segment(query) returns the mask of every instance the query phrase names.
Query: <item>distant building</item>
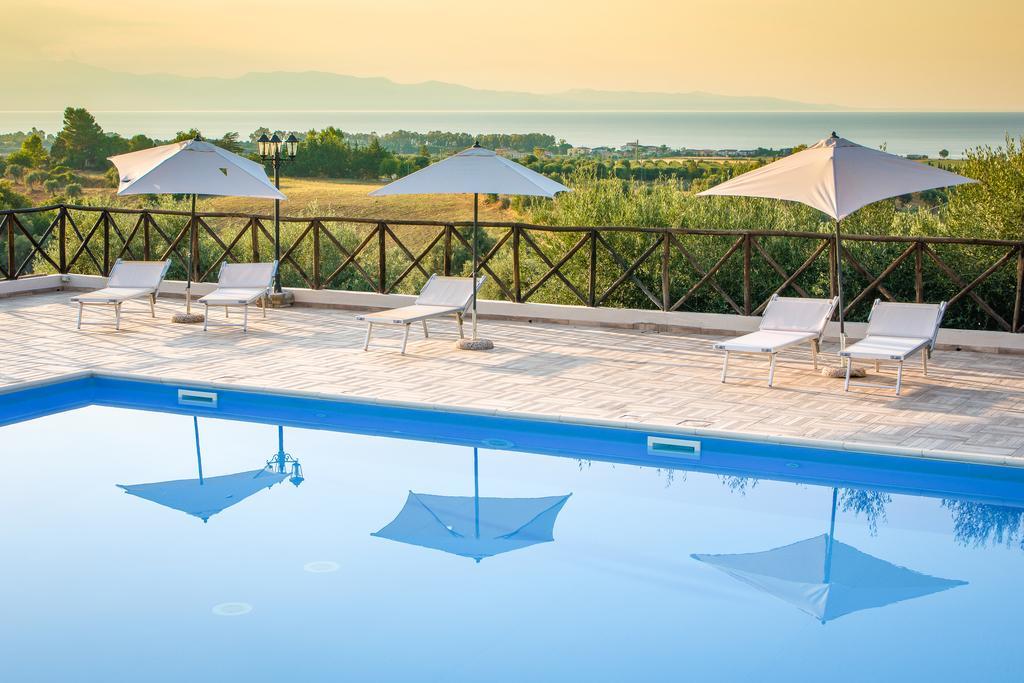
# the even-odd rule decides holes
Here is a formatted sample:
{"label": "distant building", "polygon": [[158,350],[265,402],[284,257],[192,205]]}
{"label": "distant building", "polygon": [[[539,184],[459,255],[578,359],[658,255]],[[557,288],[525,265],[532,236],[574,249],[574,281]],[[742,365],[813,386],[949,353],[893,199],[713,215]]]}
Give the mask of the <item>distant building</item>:
{"label": "distant building", "polygon": [[570,147],[568,150],[568,156],[587,156],[591,155],[593,150],[588,147]]}
{"label": "distant building", "polygon": [[528,156],[528,153],[508,148],[498,148],[494,151],[500,156],[512,159],[520,159]]}

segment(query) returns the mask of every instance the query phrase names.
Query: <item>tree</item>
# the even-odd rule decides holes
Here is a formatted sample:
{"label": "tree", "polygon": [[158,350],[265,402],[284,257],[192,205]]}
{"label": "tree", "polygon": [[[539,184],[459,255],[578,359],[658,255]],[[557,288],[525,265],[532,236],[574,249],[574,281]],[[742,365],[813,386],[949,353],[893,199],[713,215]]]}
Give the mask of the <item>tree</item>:
{"label": "tree", "polygon": [[69,183],[65,188],[65,193],[67,197],[72,198],[80,197],[82,194],[82,186],[77,183]]}
{"label": "tree", "polygon": [[170,141],[171,143],[180,142],[191,140],[198,138],[203,139],[202,132],[195,128],[191,128],[186,131],[178,131],[173,139]]}
{"label": "tree", "polygon": [[136,134],[128,140],[128,150],[126,151],[132,152],[150,148],[156,145],[155,144],[154,140],[143,134]]}
{"label": "tree", "polygon": [[32,134],[23,141],[19,150],[9,155],[6,161],[10,164],[34,168],[42,168],[47,164],[49,156],[44,147],[42,138],[37,134]]}
{"label": "tree", "polygon": [[949,153],[948,149],[943,149],[939,151],[939,157],[943,159],[947,159],[949,155]]}
{"label": "tree", "polygon": [[965,160],[957,169],[959,174],[975,179],[978,183],[958,186],[949,190],[948,223],[954,234],[973,237],[982,236],[1003,239],[1020,240],[1024,229],[1024,137],[1019,140],[1007,136],[1005,146],[991,147],[980,147],[967,151]]}
{"label": "tree", "polygon": [[25,174],[25,182],[28,188],[31,189],[36,185],[45,182],[48,178],[48,172],[41,170],[35,170]]}
{"label": "tree", "polygon": [[95,119],[86,109],[69,107],[64,111],[63,129],[58,133],[49,155],[58,163],[79,169],[99,169],[104,167],[109,146],[107,137]]}
{"label": "tree", "polygon": [[20,182],[25,176],[25,167],[18,165],[9,165],[5,170],[4,176],[16,182]]}
{"label": "tree", "polygon": [[242,154],[244,150],[242,145],[239,140],[239,134],[236,132],[226,132],[221,138],[211,141],[214,144],[226,150],[236,154]]}
{"label": "tree", "polygon": [[59,179],[55,178],[51,178],[43,181],[43,187],[48,193],[53,194],[62,187],[63,187],[63,183]]}

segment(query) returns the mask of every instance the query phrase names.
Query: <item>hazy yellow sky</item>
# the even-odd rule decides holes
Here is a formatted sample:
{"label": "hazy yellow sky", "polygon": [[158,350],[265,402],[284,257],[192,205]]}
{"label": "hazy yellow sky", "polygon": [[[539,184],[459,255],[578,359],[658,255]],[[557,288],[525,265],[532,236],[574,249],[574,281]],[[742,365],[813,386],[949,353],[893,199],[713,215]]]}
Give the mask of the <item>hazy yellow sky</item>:
{"label": "hazy yellow sky", "polygon": [[117,70],[227,76],[266,70],[316,70],[364,76],[384,76],[400,82],[439,80],[479,87],[546,92],[574,88],[684,92],[698,90],[735,95],[762,95],[867,108],[982,109],[1024,110],[1024,2],[1020,0],[717,0],[311,0],[179,0],[175,2],[91,0],[4,0],[0,7],[6,55],[18,52],[26,59],[69,59]]}

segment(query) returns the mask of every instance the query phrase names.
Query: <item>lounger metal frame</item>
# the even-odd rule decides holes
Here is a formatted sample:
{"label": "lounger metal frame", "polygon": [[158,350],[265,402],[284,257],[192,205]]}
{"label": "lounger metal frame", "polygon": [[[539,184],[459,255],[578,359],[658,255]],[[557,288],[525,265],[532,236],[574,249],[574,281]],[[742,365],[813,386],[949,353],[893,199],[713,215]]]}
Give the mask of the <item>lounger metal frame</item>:
{"label": "lounger metal frame", "polygon": [[[427,324],[428,319],[446,317],[453,314],[456,320],[460,340],[465,338],[463,325],[465,313],[472,304],[472,298],[470,298],[463,307],[459,310],[427,316],[404,322],[389,322],[385,320],[364,320],[368,324],[363,348],[366,352],[369,348],[374,325],[405,326],[400,352],[401,355],[405,355],[411,326],[417,322],[421,322],[425,338],[429,338],[429,330]],[[477,292],[486,280],[486,276],[477,276],[476,288]],[[421,290],[421,294],[427,286],[438,275],[432,274]]]}
{"label": "lounger metal frame", "polygon": [[[922,375],[928,377],[928,361],[933,353],[939,330],[949,302],[942,301],[939,305],[935,324],[930,339],[907,352],[898,356],[892,356],[887,359],[867,359],[873,360],[876,373],[879,373],[883,364],[896,367],[896,380],[894,386],[896,396],[900,396],[902,386],[904,362],[915,353],[922,352]],[[888,386],[882,383],[851,382],[851,373],[854,357],[847,351],[841,351],[840,356],[848,359],[844,383],[844,392],[848,392],[851,386],[876,389]],[[873,303],[868,319],[869,324],[877,306],[882,302],[877,298]]]}
{"label": "lounger metal frame", "polygon": [[[374,324],[395,326],[400,325],[405,327],[400,352],[401,355],[405,355],[411,327],[416,321],[412,321],[405,323],[390,323],[378,320],[376,321],[367,321],[368,325],[363,348],[364,352],[369,349],[373,326]],[[463,326],[465,309],[452,313],[442,314],[419,320],[422,324],[424,339],[429,338],[429,331],[427,323],[428,319],[444,317],[448,315],[454,315],[456,319],[459,337],[461,339],[465,339]]]}
{"label": "lounger metal frame", "polygon": [[[726,342],[715,344],[715,349],[724,351],[724,356],[720,381],[726,384],[730,353],[753,355],[768,355],[770,359],[767,380],[767,384],[769,388],[773,387],[774,377],[776,366],[776,356],[781,350],[804,343],[810,343],[811,347],[812,364],[815,371],[818,371],[818,355],[820,351],[820,342],[828,323],[832,316],[838,301],[838,297],[834,297],[830,308],[823,324],[819,330],[817,336],[804,341],[790,343],[772,348],[766,348],[760,351],[748,351],[732,350],[721,348]],[[753,376],[734,376],[734,379],[761,379]],[[776,293],[771,298],[768,306],[781,297]]]}
{"label": "lounger metal frame", "polygon": [[[238,303],[222,304],[218,303],[212,305],[224,307],[226,320],[230,317],[229,310],[231,306],[243,306],[243,319],[241,323],[216,323],[210,322],[209,310],[211,303],[202,301],[205,307],[204,323],[203,330],[208,331],[209,327],[242,327],[243,334],[247,332],[248,314],[248,307],[250,303],[257,303],[262,310],[262,317],[266,319],[270,293],[279,265],[278,261],[273,261],[274,266],[268,283],[257,299]],[[218,281],[224,268],[229,265],[228,261],[223,261],[218,271]]]}
{"label": "lounger metal frame", "polygon": [[[83,321],[84,306],[114,306],[114,322],[116,331],[120,331],[121,307],[126,301],[132,301],[142,297],[134,297],[117,301],[86,301],[78,300],[79,308],[78,308],[76,329],[81,329],[83,325],[104,326],[110,322],[92,321]],[[159,292],[160,286],[170,267],[171,263],[168,259],[164,264],[157,286],[147,296],[151,313],[151,317],[155,319],[155,302]],[[124,260],[116,259],[114,268]]]}

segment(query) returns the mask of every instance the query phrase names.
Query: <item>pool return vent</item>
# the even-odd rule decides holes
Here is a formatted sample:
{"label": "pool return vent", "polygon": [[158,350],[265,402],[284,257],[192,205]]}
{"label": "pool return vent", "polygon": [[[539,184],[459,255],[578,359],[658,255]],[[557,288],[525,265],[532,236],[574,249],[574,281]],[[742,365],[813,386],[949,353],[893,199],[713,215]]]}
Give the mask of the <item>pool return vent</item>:
{"label": "pool return vent", "polygon": [[216,408],[218,397],[216,393],[186,389],[178,389],[178,404],[187,406],[211,408]]}
{"label": "pool return vent", "polygon": [[649,455],[656,455],[669,456],[691,460],[699,460],[701,451],[701,442],[693,440],[687,440],[656,436],[648,436],[647,443],[647,451]]}

